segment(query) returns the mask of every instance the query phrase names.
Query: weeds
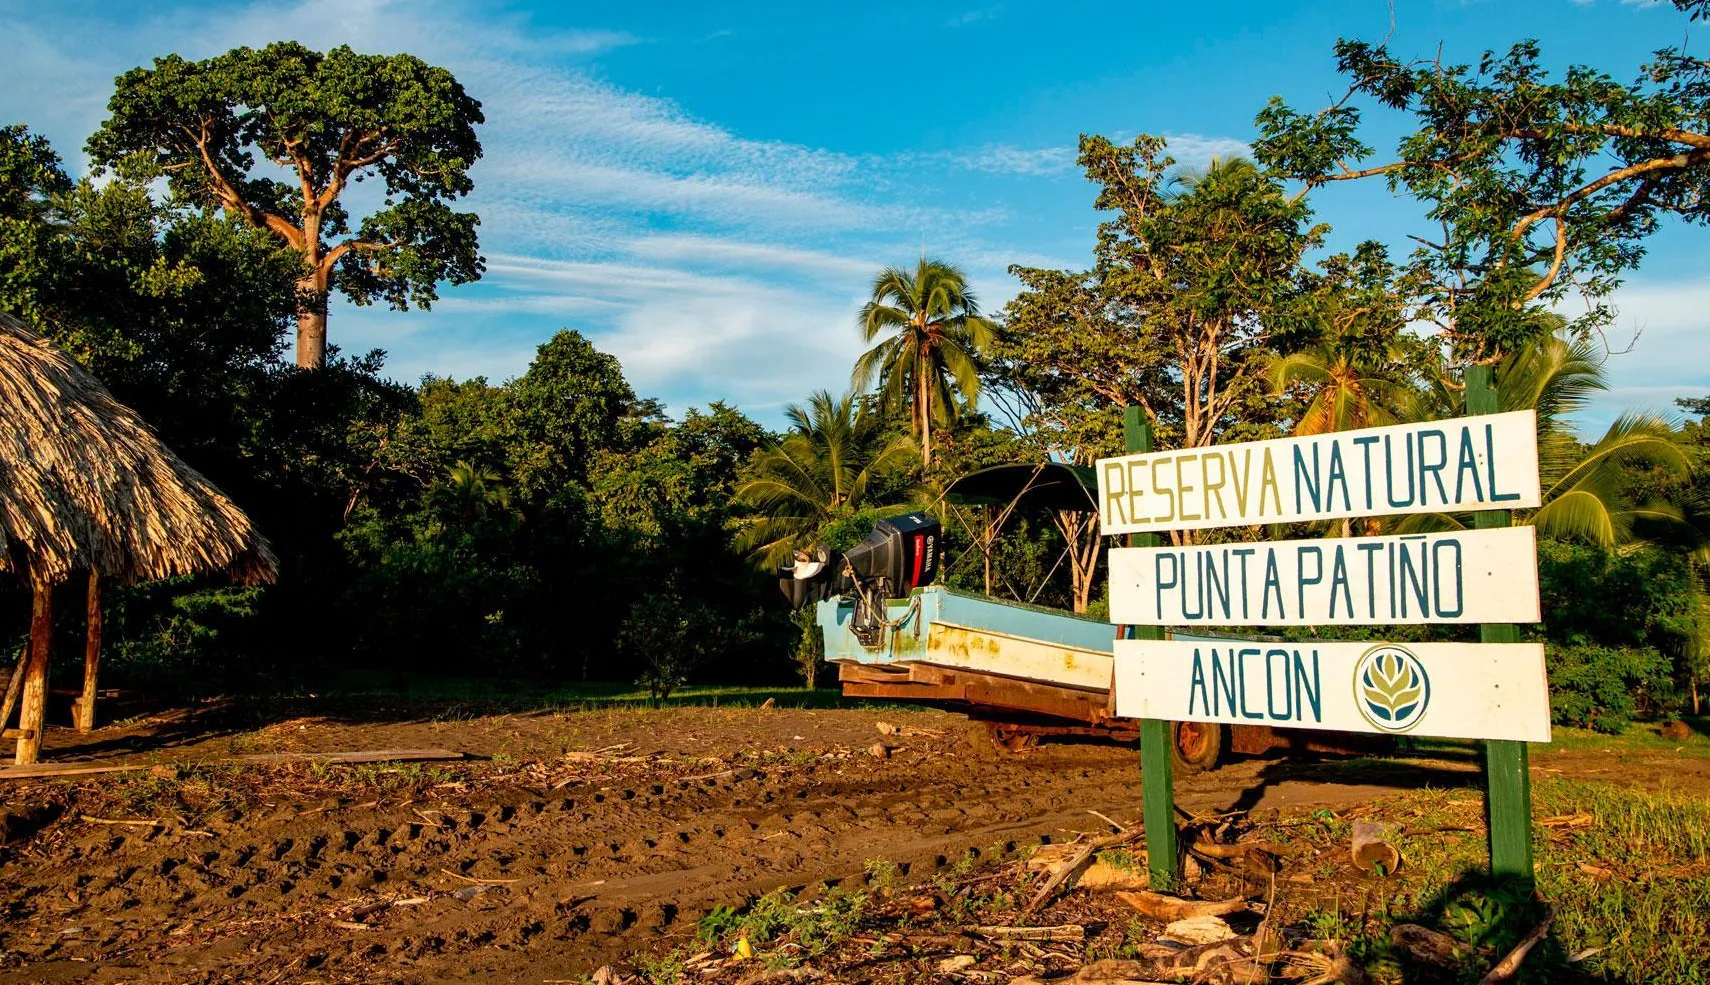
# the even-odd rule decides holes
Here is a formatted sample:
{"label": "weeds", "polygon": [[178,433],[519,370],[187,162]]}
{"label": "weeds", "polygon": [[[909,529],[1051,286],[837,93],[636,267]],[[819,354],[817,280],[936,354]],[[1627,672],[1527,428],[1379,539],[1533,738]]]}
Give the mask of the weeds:
{"label": "weeds", "polygon": [[811,902],[800,902],[795,894],[780,889],[754,900],[745,910],[724,906],[717,907],[700,921],[697,938],[703,945],[728,946],[745,937],[758,952],[769,947],[768,963],[778,967],[792,966],[805,958],[819,957],[856,933],[870,898],[865,892],[847,892],[834,886]]}

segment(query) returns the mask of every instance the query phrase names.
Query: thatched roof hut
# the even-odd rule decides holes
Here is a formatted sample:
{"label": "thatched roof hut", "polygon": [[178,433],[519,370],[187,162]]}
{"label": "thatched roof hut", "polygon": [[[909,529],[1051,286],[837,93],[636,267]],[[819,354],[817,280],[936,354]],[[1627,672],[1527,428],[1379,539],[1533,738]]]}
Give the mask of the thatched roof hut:
{"label": "thatched roof hut", "polygon": [[[39,709],[30,706],[45,699],[47,599],[51,587],[82,571],[91,576],[91,614],[98,619],[95,578],[128,584],[183,575],[218,574],[246,584],[272,582],[277,570],[276,558],[248,518],[222,493],[163,444],[134,411],[117,402],[102,384],[64,353],[9,315],[0,316],[0,579],[9,576],[30,587],[37,597],[21,727],[26,732],[34,716],[39,744]],[[92,714],[93,660],[79,719]],[[11,694],[0,712],[0,725],[11,708]]]}
{"label": "thatched roof hut", "polygon": [[0,477],[0,573],[51,584],[65,580],[75,571],[90,571],[125,584],[184,575],[222,573],[245,584],[270,582],[276,574],[276,558],[247,517],[222,493],[163,444],[135,412],[117,402],[103,385],[62,351],[8,315],[0,314]]}

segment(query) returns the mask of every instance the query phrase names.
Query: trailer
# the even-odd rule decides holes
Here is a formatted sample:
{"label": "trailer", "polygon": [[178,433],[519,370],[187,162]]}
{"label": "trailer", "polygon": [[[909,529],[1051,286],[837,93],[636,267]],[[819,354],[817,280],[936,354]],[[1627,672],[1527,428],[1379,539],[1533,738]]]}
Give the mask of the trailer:
{"label": "trailer", "polygon": [[[1017,752],[1035,745],[1042,736],[1083,736],[1128,743],[1139,740],[1138,721],[1117,716],[1114,703],[1114,626],[1103,620],[929,585],[914,591],[908,598],[887,600],[882,637],[869,647],[852,632],[855,603],[834,597],[817,603],[816,621],[826,648],[826,659],[837,666],[846,696],[923,703],[960,711],[986,723],[996,744]],[[1276,750],[1339,753],[1374,751],[1346,736],[1262,726],[1225,726],[1184,722],[1174,724],[1172,751],[1177,767],[1186,771],[1212,770],[1227,754],[1258,755]],[[1211,639],[1173,633],[1172,639]]]}
{"label": "trailer", "polygon": [[[828,662],[835,664],[846,696],[924,703],[957,710],[986,723],[999,747],[1017,752],[1035,745],[1042,736],[1082,736],[1134,743],[1139,737],[1139,722],[1115,714],[1113,649],[1119,628],[1099,618],[932,585],[940,556],[938,522],[922,513],[880,522],[868,540],[842,556],[821,547],[798,557],[796,565],[781,571],[783,591],[799,606],[812,604]],[[949,487],[948,503],[1001,508],[998,523],[1022,506],[1071,513],[1093,511],[1095,481],[1089,469],[1052,463],[998,466],[965,476]],[[1349,734],[1184,722],[1173,725],[1172,753],[1177,768],[1190,772],[1212,769],[1228,754],[1263,754],[1274,750],[1343,753],[1377,752],[1384,743]],[[1210,641],[1212,637],[1170,633],[1172,639]]]}

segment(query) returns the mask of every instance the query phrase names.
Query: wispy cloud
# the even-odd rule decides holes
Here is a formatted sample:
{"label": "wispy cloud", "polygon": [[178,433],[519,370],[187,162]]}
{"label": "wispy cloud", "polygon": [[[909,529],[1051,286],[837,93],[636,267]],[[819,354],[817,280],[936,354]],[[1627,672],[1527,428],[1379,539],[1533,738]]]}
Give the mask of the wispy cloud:
{"label": "wispy cloud", "polygon": [[[114,75],[170,51],[193,59],[289,37],[321,50],[343,43],[370,52],[407,51],[450,68],[485,108],[484,156],[473,171],[476,189],[465,205],[479,213],[489,273],[479,285],[445,290],[431,312],[398,313],[340,305],[333,315],[332,338],[350,352],[377,346],[391,351],[390,371],[407,380],[426,372],[503,378],[524,370],[537,344],[560,326],[578,327],[622,359],[636,386],[680,406],[722,397],[758,411],[800,398],[814,388],[842,389],[860,341],[851,323],[865,285],[879,265],[910,261],[923,242],[968,265],[991,308],[1008,294],[1002,225],[1011,218],[1003,202],[941,189],[946,162],[966,172],[1034,179],[1073,174],[1073,148],[993,145],[961,153],[871,155],[746,135],[690,113],[674,100],[621,87],[599,76],[599,58],[612,50],[669,41],[595,27],[547,28],[520,14],[496,14],[461,0],[307,0],[256,3],[201,9],[143,7],[125,15],[45,12],[40,8],[0,9],[10,51],[0,63],[0,117],[23,119],[46,131],[77,168],[76,150],[103,118]],[[969,24],[996,14],[994,7],[968,13]]]}
{"label": "wispy cloud", "polygon": [[952,17],[945,21],[945,27],[956,28],[994,19],[1000,14],[1003,9],[1001,5],[991,7],[968,10]]}
{"label": "wispy cloud", "polygon": [[[1077,173],[1077,147],[1071,144],[1028,148],[997,144],[966,152],[937,155],[960,167],[972,171],[1033,177],[1052,177]],[[1240,139],[1191,133],[1179,134],[1165,133],[1168,153],[1180,163],[1199,167],[1214,158],[1251,155],[1250,145]],[[1133,135],[1123,135],[1112,139],[1131,140]]]}
{"label": "wispy cloud", "polygon": [[1021,148],[1005,145],[994,145],[971,152],[954,155],[951,159],[959,166],[974,171],[1031,176],[1048,176],[1074,173],[1077,149],[1069,146],[1057,147]]}

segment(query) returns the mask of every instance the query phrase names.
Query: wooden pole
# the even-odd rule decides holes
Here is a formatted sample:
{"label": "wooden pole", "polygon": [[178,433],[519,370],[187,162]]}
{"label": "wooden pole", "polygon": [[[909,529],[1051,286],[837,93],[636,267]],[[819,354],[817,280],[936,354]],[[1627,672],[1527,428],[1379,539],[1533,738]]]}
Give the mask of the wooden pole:
{"label": "wooden pole", "polygon": [[81,733],[89,733],[94,729],[98,671],[103,631],[101,592],[98,572],[91,570],[88,577],[86,603],[86,638],[83,689],[76,708],[76,728]]}
{"label": "wooden pole", "polygon": [[[1513,877],[1530,886],[1534,878],[1531,826],[1531,807],[1528,746],[1524,741],[1485,741],[1486,805],[1492,875]],[[1499,395],[1492,366],[1469,366],[1465,372],[1467,416],[1499,413]],[[1511,624],[1483,624],[1480,628],[1483,643],[1515,643],[1520,641],[1519,627]],[[1511,522],[1510,511],[1497,510],[1474,513],[1474,529],[1506,528]]]}
{"label": "wooden pole", "polygon": [[[1166,892],[1177,886],[1179,875],[1173,792],[1172,729],[1169,722],[1146,719],[1140,721],[1143,809],[1150,886],[1156,891]],[[1124,433],[1128,452],[1150,452],[1153,447],[1151,428],[1140,407],[1127,407],[1124,411]],[[1155,626],[1128,626],[1127,639],[1164,639],[1164,628]],[[1159,547],[1159,537],[1156,533],[1129,534],[1129,547]]]}
{"label": "wooden pole", "polygon": [[30,649],[27,644],[20,651],[17,662],[10,677],[3,699],[0,699],[0,729],[4,729],[9,721],[20,694],[25,670],[29,662]]}
{"label": "wooden pole", "polygon": [[18,741],[15,758],[15,765],[34,764],[39,757],[44,722],[47,693],[47,679],[52,633],[52,586],[32,579],[32,605],[29,651],[22,693],[19,727],[23,734]]}

